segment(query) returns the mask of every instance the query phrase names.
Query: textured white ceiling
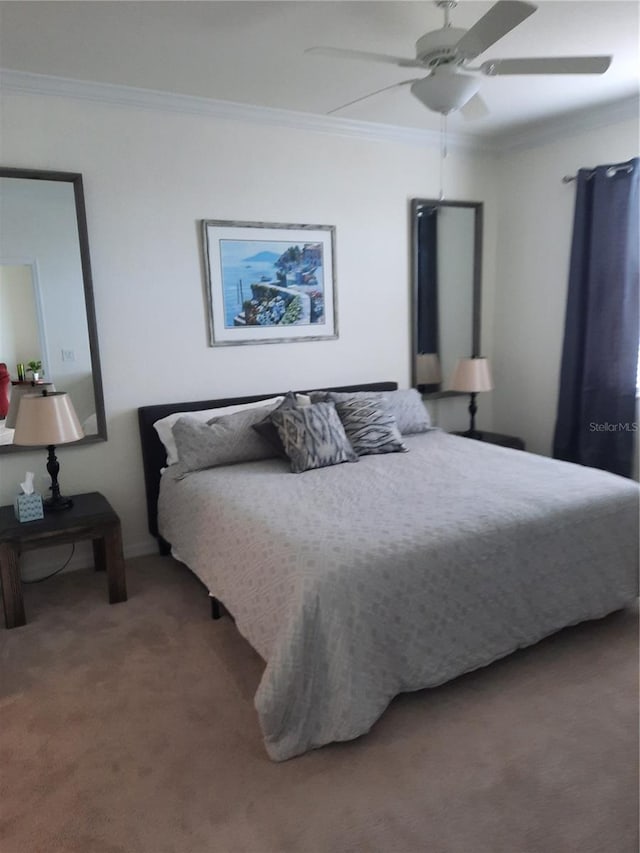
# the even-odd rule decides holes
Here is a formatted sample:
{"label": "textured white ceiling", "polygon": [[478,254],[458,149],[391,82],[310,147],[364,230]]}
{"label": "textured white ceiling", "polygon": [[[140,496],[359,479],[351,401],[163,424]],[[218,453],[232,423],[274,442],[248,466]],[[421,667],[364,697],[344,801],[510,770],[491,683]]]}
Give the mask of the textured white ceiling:
{"label": "textured white ceiling", "polygon": [[[111,83],[319,114],[383,86],[417,75],[415,70],[380,64],[304,55],[305,48],[320,44],[414,57],[416,41],[423,33],[443,26],[443,13],[431,2],[341,2],[284,2],[232,0],[225,2],[105,2],[86,0],[79,2],[0,2],[0,67],[90,81]],[[640,63],[640,3],[611,0],[541,0],[535,13],[483,55],[481,60],[522,56],[612,54],[615,60],[604,76],[559,76],[483,78],[481,93],[490,108],[490,117],[469,123],[456,114],[450,116],[450,128],[482,136],[637,94]],[[440,119],[415,100],[407,87],[378,95],[338,113],[340,117],[436,130]],[[494,4],[477,0],[460,3],[452,13],[452,25],[467,29]]]}

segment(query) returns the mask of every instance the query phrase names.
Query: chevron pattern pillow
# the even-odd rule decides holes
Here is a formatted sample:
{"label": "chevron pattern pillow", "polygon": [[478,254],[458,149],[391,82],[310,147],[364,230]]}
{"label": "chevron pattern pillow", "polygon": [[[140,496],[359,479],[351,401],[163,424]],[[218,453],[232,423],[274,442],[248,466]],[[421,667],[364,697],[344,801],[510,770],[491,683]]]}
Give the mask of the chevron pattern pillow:
{"label": "chevron pattern pillow", "polygon": [[403,442],[401,434],[397,426],[394,416],[376,400],[359,397],[342,402],[336,403],[336,410],[354,450],[359,456],[400,452],[407,452],[408,448]]}
{"label": "chevron pattern pillow", "polygon": [[326,402],[292,409],[279,409],[272,413],[271,418],[277,429],[285,451],[290,460],[292,472],[297,473],[342,463],[358,461],[358,457],[351,445],[333,403]]}
{"label": "chevron pattern pillow", "polygon": [[[431,428],[428,412],[419,393],[415,388],[381,392],[327,392],[327,400],[337,403],[356,398],[377,400],[380,405],[385,408],[394,416],[398,429],[402,435],[425,432]],[[312,400],[317,399],[316,395],[323,392],[311,392]]]}

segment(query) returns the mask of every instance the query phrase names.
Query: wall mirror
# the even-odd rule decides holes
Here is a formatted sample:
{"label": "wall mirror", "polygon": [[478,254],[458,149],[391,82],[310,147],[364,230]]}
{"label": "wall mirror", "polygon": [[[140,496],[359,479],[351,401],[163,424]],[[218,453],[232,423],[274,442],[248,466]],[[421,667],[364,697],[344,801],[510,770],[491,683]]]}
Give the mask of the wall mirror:
{"label": "wall mirror", "polygon": [[461,392],[447,390],[458,358],[480,355],[481,280],[483,207],[482,202],[442,201],[415,199],[411,202],[413,295],[412,304],[412,384],[429,398],[457,395]]}
{"label": "wall mirror", "polygon": [[[41,362],[39,382],[69,394],[85,433],[78,445],[107,438],[82,179],[81,174],[9,168],[0,168],[0,364],[5,364],[10,378],[0,368],[0,452],[28,450],[13,443],[11,399],[28,390],[18,373],[18,364]],[[27,371],[25,379],[29,384],[34,376]],[[9,412],[5,405],[9,396]]]}

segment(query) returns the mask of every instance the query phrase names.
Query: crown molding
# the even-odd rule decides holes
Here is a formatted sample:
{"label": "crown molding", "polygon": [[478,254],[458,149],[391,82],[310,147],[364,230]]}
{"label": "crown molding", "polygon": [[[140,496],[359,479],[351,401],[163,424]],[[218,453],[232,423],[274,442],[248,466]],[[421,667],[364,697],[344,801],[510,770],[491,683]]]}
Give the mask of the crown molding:
{"label": "crown molding", "polygon": [[[79,99],[142,110],[155,110],[205,116],[226,120],[238,121],[347,137],[405,144],[414,146],[440,149],[440,132],[436,131],[346,119],[276,108],[257,106],[228,101],[114,84],[101,83],[0,68],[0,90],[25,94]],[[448,132],[448,148],[468,151],[493,150],[491,145],[470,135]]]}
{"label": "crown molding", "polygon": [[[86,100],[140,110],[150,110],[189,114],[338,136],[404,144],[416,147],[440,149],[440,135],[438,131],[347,119],[283,109],[259,106],[122,85],[84,81],[68,78],[0,68],[0,91]],[[639,118],[639,101],[637,95],[578,110],[492,134],[477,136],[449,131],[447,141],[450,150],[497,154],[544,145],[575,134],[615,123]]]}
{"label": "crown molding", "polygon": [[590,130],[626,121],[639,120],[640,101],[637,95],[561,114],[546,120],[525,125],[491,137],[497,153],[506,153],[520,149],[539,147]]}

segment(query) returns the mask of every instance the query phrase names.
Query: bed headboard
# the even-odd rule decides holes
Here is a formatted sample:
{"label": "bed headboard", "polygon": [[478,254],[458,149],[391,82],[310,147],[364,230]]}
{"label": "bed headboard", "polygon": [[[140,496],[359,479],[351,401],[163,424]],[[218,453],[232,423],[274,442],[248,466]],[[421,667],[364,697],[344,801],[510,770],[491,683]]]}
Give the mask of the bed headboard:
{"label": "bed headboard", "polygon": [[[153,425],[158,420],[175,412],[183,411],[188,412],[253,402],[268,399],[287,392],[277,392],[277,393],[238,397],[143,406],[138,409],[138,417],[141,442],[146,495],[149,531],[154,537],[158,537],[157,518],[157,504],[161,473],[161,469],[166,465],[166,456],[165,449]],[[396,390],[399,385],[395,382],[379,382],[364,384],[334,387],[321,390],[346,391],[387,391]]]}

